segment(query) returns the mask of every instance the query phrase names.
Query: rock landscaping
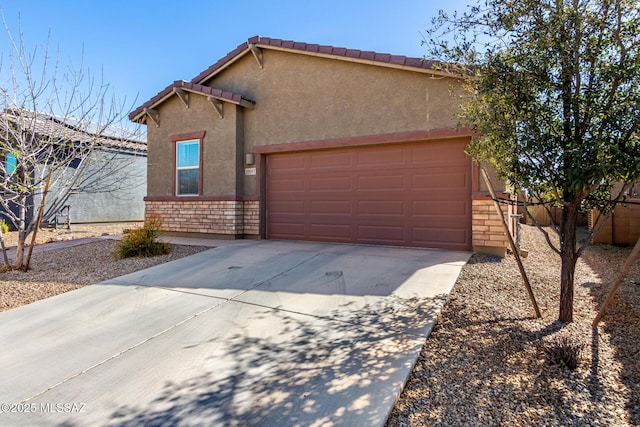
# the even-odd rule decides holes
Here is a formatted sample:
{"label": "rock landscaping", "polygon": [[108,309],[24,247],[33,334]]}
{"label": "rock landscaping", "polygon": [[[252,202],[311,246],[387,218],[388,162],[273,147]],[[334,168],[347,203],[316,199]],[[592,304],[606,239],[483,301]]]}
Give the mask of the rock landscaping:
{"label": "rock landscaping", "polygon": [[[536,319],[513,256],[502,258],[475,253],[462,271],[425,345],[402,393],[388,419],[387,426],[451,426],[464,425],[487,426],[553,425],[590,426],[621,426],[640,425],[640,263],[636,262],[599,326],[594,329],[591,324],[631,249],[604,245],[595,245],[587,249],[577,265],[574,322],[566,326],[557,322],[559,290],[559,258],[547,245],[541,233],[533,227],[523,225],[523,247],[530,252],[524,263],[542,314],[542,319]],[[32,261],[32,268],[29,272],[11,271],[0,273],[0,312],[57,294],[199,252],[207,247],[175,246],[170,254],[156,257],[119,259],[115,256],[116,240],[104,240],[99,242],[36,254]],[[72,230],[42,231],[38,242],[121,233],[129,225],[77,227]],[[9,247],[14,237],[9,233],[4,237]]]}
{"label": "rock landscaping", "polygon": [[[555,321],[558,315],[560,258],[547,245],[541,232],[534,227],[523,226],[523,247],[530,251],[524,263],[543,317],[537,320],[512,255],[504,259],[475,253],[462,271],[422,351],[405,388],[388,419],[387,426],[446,426],[463,425],[486,426],[530,426],[535,425],[582,426],[619,426],[640,425],[640,267],[637,261],[612,304],[597,328],[592,328],[591,324],[631,249],[597,244],[586,250],[577,267],[573,323],[564,326]],[[580,353],[576,370],[571,370],[552,355],[563,342]]]}

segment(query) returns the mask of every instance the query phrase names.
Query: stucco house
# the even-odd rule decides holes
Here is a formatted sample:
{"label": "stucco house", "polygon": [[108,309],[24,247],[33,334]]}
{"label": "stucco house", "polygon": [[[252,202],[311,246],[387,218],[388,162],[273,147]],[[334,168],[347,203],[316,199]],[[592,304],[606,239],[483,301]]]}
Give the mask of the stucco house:
{"label": "stucco house", "polygon": [[450,93],[458,78],[440,69],[437,63],[416,58],[253,36],[190,81],[177,80],[129,114],[132,121],[146,124],[148,147],[146,214],[159,216],[164,232],[236,238],[293,239],[334,242],[410,246],[504,253],[505,235],[490,199],[479,179],[478,169],[464,152],[472,136],[470,129],[457,127],[456,110],[461,99]]}
{"label": "stucco house", "polygon": [[[61,150],[69,150],[69,146],[79,146],[90,144],[96,147],[84,162],[74,160],[62,175],[57,175],[52,181],[51,189],[47,197],[44,213],[47,222],[53,224],[56,218],[55,214],[61,211],[64,215],[63,220],[72,224],[89,223],[143,221],[145,208],[143,200],[146,188],[146,142],[139,132],[112,127],[103,130],[98,134],[94,133],[86,123],[80,128],[69,119],[63,120],[53,115],[23,110],[3,111],[0,123],[0,159],[3,163],[0,172],[7,175],[14,171],[16,161],[11,142],[11,133],[5,128],[11,126],[33,134],[32,138],[36,140],[56,141]],[[41,203],[42,195],[38,193],[29,200],[26,215],[27,222],[31,221]],[[0,209],[0,217],[12,225],[7,213],[9,208],[17,214],[17,207],[3,194],[7,202]],[[43,175],[39,170],[30,171],[32,174]],[[19,126],[13,124],[21,121],[27,123]],[[68,186],[69,190],[59,190]]]}

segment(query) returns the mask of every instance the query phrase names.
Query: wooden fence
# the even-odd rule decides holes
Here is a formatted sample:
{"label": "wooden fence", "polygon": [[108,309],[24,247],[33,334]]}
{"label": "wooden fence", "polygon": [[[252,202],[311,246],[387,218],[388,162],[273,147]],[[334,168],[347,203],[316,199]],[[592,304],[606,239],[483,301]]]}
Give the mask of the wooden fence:
{"label": "wooden fence", "polygon": [[[640,205],[636,204],[623,204],[616,207],[608,222],[604,226],[602,230],[593,240],[594,243],[600,243],[620,245],[634,245],[640,236]],[[590,213],[589,224],[592,229],[600,224],[593,223],[597,220],[598,214],[597,210]],[[640,199],[635,199],[634,202],[640,202]]]}

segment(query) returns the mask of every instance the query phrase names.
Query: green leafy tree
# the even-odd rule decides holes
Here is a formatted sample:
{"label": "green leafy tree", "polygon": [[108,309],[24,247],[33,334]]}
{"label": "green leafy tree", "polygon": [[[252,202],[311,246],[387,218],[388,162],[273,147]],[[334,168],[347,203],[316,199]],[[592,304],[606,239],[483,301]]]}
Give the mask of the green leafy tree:
{"label": "green leafy tree", "polygon": [[580,210],[595,208],[606,214],[618,202],[624,199],[629,188],[640,177],[640,2],[636,0],[487,0],[451,17],[443,12],[436,18],[426,40],[435,56],[443,61],[443,66],[461,73],[465,96],[462,117],[481,135],[472,141],[469,152],[475,159],[488,161],[510,185],[563,210],[560,221],[552,227],[559,237],[557,246],[543,228],[548,243],[561,257],[559,320],[567,323],[573,321],[574,275],[576,262],[592,236],[584,242],[578,242],[575,234]]}

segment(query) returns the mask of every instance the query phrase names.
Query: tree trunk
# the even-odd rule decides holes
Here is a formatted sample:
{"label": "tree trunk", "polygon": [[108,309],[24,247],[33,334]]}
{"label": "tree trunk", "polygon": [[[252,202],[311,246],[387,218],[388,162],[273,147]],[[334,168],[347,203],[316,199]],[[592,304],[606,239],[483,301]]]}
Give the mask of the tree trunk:
{"label": "tree trunk", "polygon": [[574,277],[577,258],[576,230],[578,215],[578,207],[575,203],[571,203],[564,206],[562,213],[562,218],[560,226],[561,266],[560,299],[559,316],[558,321],[565,323],[573,322]]}
{"label": "tree trunk", "polygon": [[18,239],[15,256],[14,263],[14,269],[22,269],[24,260],[24,253],[27,234],[25,231],[18,231]]}
{"label": "tree trunk", "polygon": [[25,244],[28,234],[28,226],[27,221],[28,209],[27,202],[29,197],[25,195],[21,195],[17,203],[19,207],[18,214],[17,230],[18,234],[18,238],[13,268],[16,269],[22,269],[24,261]]}

